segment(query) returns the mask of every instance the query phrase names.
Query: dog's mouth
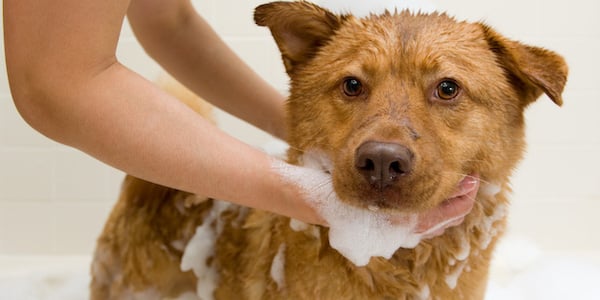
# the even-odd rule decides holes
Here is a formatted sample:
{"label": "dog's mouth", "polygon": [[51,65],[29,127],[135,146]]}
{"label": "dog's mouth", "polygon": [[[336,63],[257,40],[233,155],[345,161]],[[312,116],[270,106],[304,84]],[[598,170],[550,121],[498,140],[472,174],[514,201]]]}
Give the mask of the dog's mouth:
{"label": "dog's mouth", "polygon": [[[476,196],[479,190],[480,180],[478,173],[473,173],[470,175],[464,175],[456,184],[451,194],[441,202],[435,206],[425,210],[408,212],[399,207],[389,207],[388,203],[384,202],[374,201],[369,204],[366,199],[345,200],[339,199],[344,202],[359,209],[369,210],[373,212],[388,214],[390,223],[401,223],[406,221],[407,216],[417,220],[413,233],[419,234],[425,237],[432,237],[440,235],[448,228],[461,224],[464,220],[465,216],[469,214],[475,202]],[[302,162],[305,167],[320,170],[328,174],[332,174],[334,167],[327,155],[320,151],[307,151],[303,157]]]}

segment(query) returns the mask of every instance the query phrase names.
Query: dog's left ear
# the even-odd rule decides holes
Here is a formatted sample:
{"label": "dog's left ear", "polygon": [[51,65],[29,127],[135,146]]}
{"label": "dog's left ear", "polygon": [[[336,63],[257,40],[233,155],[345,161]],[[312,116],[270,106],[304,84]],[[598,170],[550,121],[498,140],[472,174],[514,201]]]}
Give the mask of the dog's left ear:
{"label": "dog's left ear", "polygon": [[290,2],[284,2],[282,1],[269,3],[258,6],[255,10],[254,19],[257,25],[263,26],[267,26],[270,30],[281,52],[287,73],[291,75],[295,71],[297,67],[314,57],[318,49],[326,43],[334,32],[340,27],[343,17],[338,16],[318,6],[311,3],[302,1]]}
{"label": "dog's left ear", "polygon": [[557,105],[562,106],[562,93],[567,80],[568,68],[564,59],[559,55],[551,51],[541,48],[524,45],[518,42],[506,39],[486,25],[481,24],[484,33],[491,50],[497,55],[499,62],[506,71],[512,84],[521,92],[522,99],[524,100],[523,107],[534,101],[543,93],[547,94]]}

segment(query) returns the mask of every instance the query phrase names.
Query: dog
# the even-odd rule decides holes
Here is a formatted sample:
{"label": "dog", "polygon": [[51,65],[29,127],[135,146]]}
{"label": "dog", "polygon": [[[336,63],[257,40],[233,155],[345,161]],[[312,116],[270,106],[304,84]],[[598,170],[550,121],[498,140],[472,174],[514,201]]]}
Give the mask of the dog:
{"label": "dog", "polygon": [[[254,16],[257,24],[269,28],[282,55],[283,62],[290,79],[290,95],[287,103],[289,140],[288,161],[292,164],[308,166],[331,178],[331,185],[340,203],[359,212],[413,216],[451,202],[472,201],[470,213],[448,221],[455,225],[428,236],[419,236],[412,244],[396,248],[388,255],[371,255],[364,259],[352,259],[353,249],[363,247],[360,240],[350,242],[350,249],[331,247],[335,226],[327,227],[306,224],[284,217],[168,188],[129,176],[124,180],[122,192],[98,240],[92,268],[91,299],[484,299],[492,251],[505,229],[510,190],[509,177],[522,157],[525,145],[524,109],[544,93],[559,106],[569,70],[564,59],[554,52],[507,39],[485,24],[462,22],[442,13],[387,12],[362,18],[331,12],[314,4],[302,2],[274,2],[257,7]],[[277,169],[285,177],[286,170]]]}

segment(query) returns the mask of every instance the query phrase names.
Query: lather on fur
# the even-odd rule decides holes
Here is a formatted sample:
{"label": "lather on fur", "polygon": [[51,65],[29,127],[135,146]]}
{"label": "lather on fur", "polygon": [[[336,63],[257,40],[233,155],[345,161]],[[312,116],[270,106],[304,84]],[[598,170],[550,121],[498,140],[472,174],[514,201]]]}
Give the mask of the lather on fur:
{"label": "lather on fur", "polygon": [[[449,228],[441,236],[422,240],[414,249],[398,249],[391,258],[373,257],[366,266],[356,266],[331,247],[328,240],[328,228],[303,224],[265,212],[247,209],[160,186],[131,177],[125,180],[122,193],[99,239],[92,270],[91,299],[157,299],[201,296],[205,298],[232,299],[480,299],[484,297],[490,260],[496,243],[505,228],[510,175],[522,155],[525,146],[523,110],[543,93],[560,106],[568,72],[564,60],[553,52],[507,39],[484,24],[459,22],[444,14],[387,13],[360,19],[349,15],[336,15],[308,2],[276,2],[259,6],[255,13],[256,23],[270,29],[280,50],[291,84],[288,103],[289,163],[306,164],[307,153],[319,153],[322,168],[331,174],[336,195],[346,204],[366,210],[373,207],[386,212],[407,212],[419,214],[445,203],[468,174],[482,183],[472,210],[459,225]],[[391,178],[380,178],[364,169],[374,168],[357,157],[370,142],[402,153],[401,166],[390,167]],[[212,237],[215,244],[204,244]]]}

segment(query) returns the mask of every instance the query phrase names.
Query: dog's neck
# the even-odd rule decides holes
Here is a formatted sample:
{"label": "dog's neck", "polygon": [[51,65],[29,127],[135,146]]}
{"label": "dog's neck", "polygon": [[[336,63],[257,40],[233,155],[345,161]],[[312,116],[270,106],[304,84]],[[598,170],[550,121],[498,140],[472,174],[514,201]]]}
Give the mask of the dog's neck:
{"label": "dog's neck", "polygon": [[[367,285],[382,285],[397,286],[397,275],[392,276],[396,280],[391,280],[389,274],[397,272],[399,266],[412,266],[409,273],[405,274],[406,278],[400,279],[409,282],[421,281],[414,284],[414,294],[424,299],[434,286],[441,281],[446,288],[452,290],[456,288],[463,273],[469,273],[476,269],[478,274],[482,272],[478,269],[486,269],[482,274],[486,274],[492,250],[496,241],[505,230],[505,221],[508,204],[506,195],[509,191],[508,182],[490,183],[483,178],[473,209],[466,217],[462,224],[446,229],[445,233],[437,237],[420,241],[417,246],[411,249],[400,248],[396,250],[391,258],[372,257],[365,267],[357,266],[349,261],[348,265],[364,280]],[[316,151],[312,151],[296,156],[292,155],[294,163],[322,171],[331,172],[332,164],[323,153]],[[316,235],[320,234],[329,236],[330,231],[326,228],[320,229],[292,220],[289,226],[295,231],[303,231],[308,234]],[[444,274],[444,277],[433,277],[429,274]],[[431,272],[431,269],[442,268],[437,272]]]}

